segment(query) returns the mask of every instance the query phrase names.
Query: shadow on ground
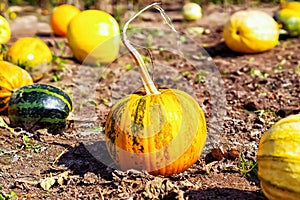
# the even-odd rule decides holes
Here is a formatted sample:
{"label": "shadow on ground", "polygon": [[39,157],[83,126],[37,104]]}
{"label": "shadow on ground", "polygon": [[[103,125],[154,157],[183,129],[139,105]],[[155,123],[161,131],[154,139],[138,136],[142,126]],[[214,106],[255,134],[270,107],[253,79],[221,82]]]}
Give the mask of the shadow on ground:
{"label": "shadow on ground", "polygon": [[58,162],[58,165],[62,165],[73,171],[74,174],[83,175],[88,172],[91,172],[97,174],[101,174],[101,177],[111,181],[112,177],[111,170],[108,170],[108,167],[102,163],[97,160],[86,148],[81,142],[79,145],[73,148],[69,148],[69,149],[66,153],[62,155]]}
{"label": "shadow on ground", "polygon": [[215,45],[206,47],[204,47],[204,48],[211,57],[215,57],[218,56],[224,58],[236,58],[243,55],[242,53],[233,52],[231,49],[229,49],[225,43],[226,42],[220,42]]}
{"label": "shadow on ground", "polygon": [[251,199],[262,200],[266,200],[266,199],[262,193],[263,192],[255,192],[242,190],[227,188],[210,188],[212,189],[194,191],[194,190],[188,192],[186,195],[187,198],[193,200],[206,200],[210,199],[217,200],[223,200],[244,199],[242,200]]}

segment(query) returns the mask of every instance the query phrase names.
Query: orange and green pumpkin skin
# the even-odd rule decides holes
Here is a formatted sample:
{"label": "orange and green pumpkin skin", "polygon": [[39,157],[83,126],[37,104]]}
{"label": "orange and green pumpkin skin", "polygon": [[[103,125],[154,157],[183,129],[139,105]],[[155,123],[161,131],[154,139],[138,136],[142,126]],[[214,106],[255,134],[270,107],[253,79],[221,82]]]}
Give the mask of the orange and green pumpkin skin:
{"label": "orange and green pumpkin skin", "polygon": [[300,114],[289,116],[279,121],[263,135],[260,140],[257,157],[258,169],[258,174],[262,190],[266,197],[271,200],[274,199],[296,200],[300,199],[300,128]]}
{"label": "orange and green pumpkin skin", "polygon": [[161,94],[151,94],[147,95],[143,92],[132,94],[122,99],[115,104],[108,115],[105,128],[106,141],[107,149],[115,163],[120,169],[124,170],[133,169],[146,171],[153,175],[169,176],[184,171],[197,161],[203,149],[206,139],[206,121],[202,110],[197,102],[188,94],[179,90],[173,89],[160,89]]}
{"label": "orange and green pumpkin skin", "polygon": [[8,107],[8,103],[10,98],[12,94],[12,91],[26,85],[32,84],[34,82],[33,81],[29,73],[20,67],[8,62],[4,61],[0,61],[0,112],[4,111]]}

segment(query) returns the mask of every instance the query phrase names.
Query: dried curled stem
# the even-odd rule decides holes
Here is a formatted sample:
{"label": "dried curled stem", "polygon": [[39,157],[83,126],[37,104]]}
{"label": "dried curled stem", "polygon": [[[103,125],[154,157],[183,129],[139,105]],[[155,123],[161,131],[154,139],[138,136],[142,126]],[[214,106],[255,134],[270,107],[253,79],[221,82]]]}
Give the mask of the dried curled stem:
{"label": "dried curled stem", "polygon": [[125,23],[122,34],[122,40],[125,46],[129,51],[135,60],[139,68],[142,80],[146,93],[147,94],[160,94],[160,93],[155,86],[152,79],[151,78],[147,69],[147,67],[142,57],[138,51],[133,47],[127,39],[126,32],[127,29],[129,24],[138,16],[146,10],[152,7],[156,8],[161,14],[164,20],[167,24],[169,26],[170,26],[173,31],[176,32],[176,31],[169,18],[165,13],[163,9],[159,6],[160,2],[155,2],[147,6],[134,15],[134,16]]}

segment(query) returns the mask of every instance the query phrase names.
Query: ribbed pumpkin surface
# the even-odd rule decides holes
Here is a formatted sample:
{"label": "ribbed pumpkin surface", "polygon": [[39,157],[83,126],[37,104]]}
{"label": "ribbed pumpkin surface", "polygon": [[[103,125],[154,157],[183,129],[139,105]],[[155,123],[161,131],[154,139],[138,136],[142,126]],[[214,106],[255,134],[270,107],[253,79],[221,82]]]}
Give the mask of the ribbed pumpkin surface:
{"label": "ribbed pumpkin surface", "polygon": [[106,141],[108,150],[112,158],[119,167],[123,170],[132,169],[145,170],[154,175],[159,175],[168,176],[172,174],[180,173],[195,163],[200,155],[206,140],[206,124],[204,115],[198,103],[188,94],[178,90],[172,89],[161,89],[161,94],[147,95],[143,93],[132,94],[117,102],[113,107],[108,116],[105,129]]}
{"label": "ribbed pumpkin surface", "polygon": [[57,132],[62,130],[66,125],[66,119],[72,109],[72,103],[70,97],[60,89],[50,85],[42,84],[33,84],[21,88],[13,92],[13,93],[9,102],[8,112],[8,116],[10,120],[11,126],[16,127],[21,127],[28,131],[32,131],[43,128],[47,128],[51,132]]}
{"label": "ribbed pumpkin surface", "polygon": [[262,190],[268,199],[300,199],[300,128],[300,114],[296,115],[292,115],[279,121],[263,135],[260,141],[257,158],[258,166],[258,173],[261,183]]}
{"label": "ribbed pumpkin surface", "polygon": [[4,111],[8,106],[8,102],[12,94],[12,91],[26,85],[32,84],[33,82],[31,77],[29,73],[21,68],[11,63],[4,61],[0,61],[0,112]]}

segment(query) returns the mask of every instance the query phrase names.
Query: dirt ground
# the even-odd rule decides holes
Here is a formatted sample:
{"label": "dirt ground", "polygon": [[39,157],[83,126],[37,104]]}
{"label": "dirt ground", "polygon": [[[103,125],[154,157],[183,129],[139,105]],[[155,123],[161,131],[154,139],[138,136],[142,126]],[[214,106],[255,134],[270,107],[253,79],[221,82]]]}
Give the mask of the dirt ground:
{"label": "dirt ground", "polygon": [[[260,189],[255,162],[260,137],[270,126],[283,117],[300,112],[300,47],[299,38],[281,38],[279,44],[271,50],[260,54],[241,54],[233,52],[225,46],[222,36],[223,25],[233,11],[247,8],[240,6],[225,6],[207,5],[203,8],[204,12],[203,18],[196,22],[185,22],[180,13],[181,4],[172,3],[164,7],[178,31],[183,34],[178,38],[182,43],[182,50],[187,56],[183,58],[169,50],[176,50],[176,46],[169,45],[167,49],[162,49],[168,39],[179,36],[161,28],[150,37],[148,31],[143,32],[138,29],[131,29],[131,40],[140,45],[147,45],[153,47],[154,66],[150,73],[159,85],[171,87],[178,87],[193,95],[202,107],[207,118],[208,136],[204,151],[198,161],[186,171],[169,177],[152,176],[145,172],[130,170],[126,172],[114,169],[109,159],[103,157],[103,128],[106,116],[111,106],[115,101],[139,88],[141,84],[135,68],[127,68],[134,65],[129,55],[125,53],[105,69],[82,65],[74,60],[65,39],[39,32],[35,33],[46,42],[54,53],[63,60],[53,64],[53,69],[38,83],[46,83],[58,86],[72,96],[74,105],[74,112],[66,130],[60,134],[52,134],[46,130],[39,130],[33,133],[17,128],[12,132],[5,128],[0,129],[0,192],[9,199],[14,197],[14,193],[21,199],[265,199]],[[157,12],[146,12],[134,27],[160,27],[165,26]],[[253,8],[264,10],[270,14],[279,7],[271,5],[261,5]],[[191,27],[204,27],[204,34],[195,33]],[[62,78],[55,82],[51,81],[55,73]],[[10,124],[6,114],[2,113],[3,120]],[[196,63],[196,68],[191,64],[190,59]],[[15,35],[10,44],[17,39]],[[179,77],[175,82],[173,77]],[[63,71],[59,68],[63,64]],[[28,136],[29,140],[24,139]]]}

